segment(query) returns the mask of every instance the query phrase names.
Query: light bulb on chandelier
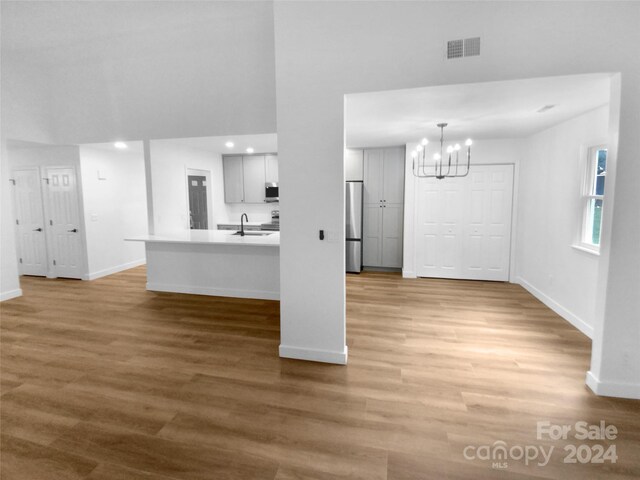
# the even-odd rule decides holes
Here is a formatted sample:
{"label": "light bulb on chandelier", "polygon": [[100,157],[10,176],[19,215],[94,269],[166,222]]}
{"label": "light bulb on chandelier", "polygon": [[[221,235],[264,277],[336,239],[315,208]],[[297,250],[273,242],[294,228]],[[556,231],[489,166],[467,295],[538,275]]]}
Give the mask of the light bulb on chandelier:
{"label": "light bulb on chandelier", "polygon": [[433,164],[427,164],[426,145],[430,142],[424,137],[411,154],[413,161],[413,172],[414,176],[422,178],[434,178],[439,179],[459,177],[464,177],[469,174],[470,166],[471,150],[472,140],[467,138],[465,145],[467,148],[467,158],[466,165],[460,165],[459,158],[460,144],[450,145],[446,148],[446,161],[443,154],[444,144],[444,129],[448,123],[440,123],[436,126],[441,129],[440,144],[440,152],[433,155]]}

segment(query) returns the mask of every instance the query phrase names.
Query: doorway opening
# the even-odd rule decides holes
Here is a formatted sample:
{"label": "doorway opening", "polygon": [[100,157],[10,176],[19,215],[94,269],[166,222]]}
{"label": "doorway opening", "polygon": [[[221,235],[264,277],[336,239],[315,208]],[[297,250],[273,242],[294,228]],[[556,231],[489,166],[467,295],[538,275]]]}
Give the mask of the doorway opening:
{"label": "doorway opening", "polygon": [[[403,148],[402,195],[398,202],[401,213],[401,274],[378,273],[347,277],[347,327],[353,311],[370,309],[359,294],[376,290],[370,304],[377,304],[376,312],[390,311],[401,318],[425,314],[426,320],[452,316],[447,328],[457,328],[458,322],[477,322],[477,311],[484,311],[481,322],[494,322],[497,329],[505,319],[525,318],[530,313],[513,305],[533,296],[546,305],[540,316],[559,316],[591,339],[596,321],[600,260],[592,245],[584,245],[585,232],[598,231],[598,242],[589,237],[592,244],[599,243],[601,217],[606,214],[607,191],[603,188],[606,169],[603,162],[595,162],[589,152],[612,143],[609,122],[617,112],[611,112],[612,73],[579,75],[444,86],[345,95],[345,181],[361,174],[364,192],[384,206],[385,195],[377,194],[386,179],[367,174],[367,164],[384,163],[384,151],[395,146]],[[440,159],[441,123],[448,123],[444,149],[464,145],[468,137],[472,139],[469,174],[461,178],[422,178],[414,173],[413,150],[424,149],[427,171]],[[377,230],[385,232],[385,216],[369,214],[364,206],[362,252],[388,238],[369,234]],[[489,305],[486,295],[495,296],[496,303]],[[492,309],[505,310],[494,318]],[[610,165],[616,160],[610,155],[605,162]]]}
{"label": "doorway opening", "polygon": [[210,199],[212,198],[211,185],[211,172],[208,170],[195,169],[187,168],[187,183],[188,203],[189,225],[191,230],[208,230],[212,213],[211,208],[209,208]]}

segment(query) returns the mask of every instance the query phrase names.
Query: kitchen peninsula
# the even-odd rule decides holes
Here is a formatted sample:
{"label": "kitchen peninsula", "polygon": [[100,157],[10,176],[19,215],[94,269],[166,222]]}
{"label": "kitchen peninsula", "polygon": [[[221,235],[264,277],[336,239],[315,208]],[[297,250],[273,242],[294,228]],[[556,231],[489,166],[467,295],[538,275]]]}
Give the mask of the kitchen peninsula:
{"label": "kitchen peninsula", "polygon": [[280,232],[245,232],[244,237],[233,231],[217,230],[190,230],[173,234],[161,235],[149,235],[127,239],[129,241],[145,241],[147,264],[147,290],[153,291],[274,300],[279,300],[279,254]]}

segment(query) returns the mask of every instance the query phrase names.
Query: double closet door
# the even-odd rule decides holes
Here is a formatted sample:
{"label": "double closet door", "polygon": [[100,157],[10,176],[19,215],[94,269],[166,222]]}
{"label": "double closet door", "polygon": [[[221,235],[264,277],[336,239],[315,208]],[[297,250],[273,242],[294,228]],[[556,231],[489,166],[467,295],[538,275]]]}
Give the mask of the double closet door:
{"label": "double closet door", "polygon": [[405,152],[404,147],[386,148],[368,149],[364,151],[364,183],[363,254],[363,265],[371,267],[402,268],[403,235],[404,175]]}
{"label": "double closet door", "polygon": [[483,280],[509,281],[513,180],[513,165],[477,165],[472,167],[468,176],[461,178],[448,178],[440,180],[432,178],[419,180],[417,196],[417,231],[416,246],[417,276],[428,277]]}
{"label": "double closet door", "polygon": [[78,189],[76,173],[74,167],[26,167],[14,169],[12,175],[14,194],[14,210],[16,221],[16,236],[19,270],[21,275],[47,276],[81,279],[84,271],[83,252],[83,238],[80,231],[80,215]]}

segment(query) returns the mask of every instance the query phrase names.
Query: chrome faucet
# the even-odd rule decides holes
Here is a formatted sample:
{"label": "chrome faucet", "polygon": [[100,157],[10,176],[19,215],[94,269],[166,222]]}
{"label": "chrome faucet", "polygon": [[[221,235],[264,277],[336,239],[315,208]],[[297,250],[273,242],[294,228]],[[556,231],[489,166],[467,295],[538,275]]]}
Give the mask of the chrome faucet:
{"label": "chrome faucet", "polygon": [[243,213],[241,216],[241,226],[240,235],[243,236],[245,235],[244,230],[244,220],[246,219],[247,223],[248,221],[248,217],[246,213]]}

